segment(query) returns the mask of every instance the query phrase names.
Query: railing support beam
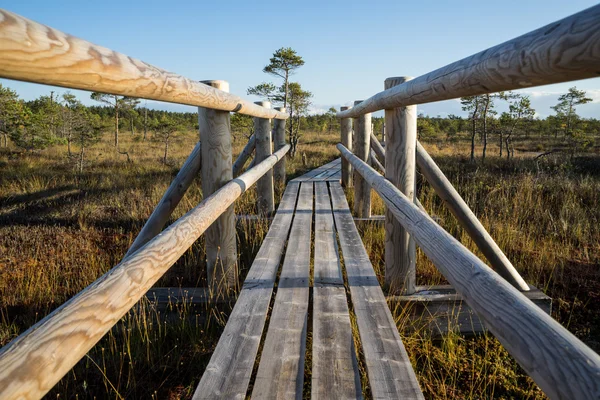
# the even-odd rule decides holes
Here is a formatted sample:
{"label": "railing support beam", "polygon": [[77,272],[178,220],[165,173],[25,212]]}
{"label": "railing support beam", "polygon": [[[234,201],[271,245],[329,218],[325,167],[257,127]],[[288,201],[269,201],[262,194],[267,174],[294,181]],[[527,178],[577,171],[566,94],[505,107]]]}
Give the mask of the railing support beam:
{"label": "railing support beam", "polygon": [[[371,121],[372,117],[369,112],[354,119],[353,123],[354,129],[355,151],[355,155],[365,162],[369,162],[370,141],[372,129]],[[357,217],[362,218],[367,218],[371,216],[371,186],[355,171],[353,177],[355,191],[354,202],[354,212]],[[355,106],[363,100],[353,102]]]}
{"label": "railing support beam", "polygon": [[[199,129],[202,143],[202,161],[201,176],[202,190],[204,199],[215,192],[233,178],[232,171],[232,149],[229,112],[199,107],[198,112]],[[215,290],[222,287],[233,288],[237,286],[238,279],[237,252],[234,207],[230,206],[207,230],[205,236],[205,244],[208,282],[210,287]],[[225,92],[229,92],[229,84],[224,81],[214,80],[212,81],[203,81],[203,83]]]}
{"label": "railing support beam", "polygon": [[[341,142],[344,146],[352,151],[353,150],[352,133],[352,118],[342,118],[340,122],[341,136]],[[342,183],[343,187],[352,187],[352,171],[350,163],[344,159],[342,159],[341,167]],[[340,107],[340,111],[344,111],[349,109],[351,107],[345,106]]]}
{"label": "railing support beam", "polygon": [[[417,134],[417,106],[408,106],[392,109],[385,109],[386,138],[385,177],[414,203],[415,191],[415,158]],[[394,216],[390,210],[386,208],[385,239],[385,284],[390,294],[404,294],[409,295],[415,293],[416,277],[416,246],[409,234]],[[393,77],[385,80],[385,90],[413,79],[408,77]]]}
{"label": "railing support beam", "polygon": [[[276,151],[282,148],[286,144],[285,139],[285,120],[280,120],[276,119],[273,123],[274,146]],[[286,179],[286,162],[285,157],[275,165],[274,170],[274,180],[276,185],[282,188],[284,187]],[[282,113],[286,113],[286,107],[275,107],[275,111],[276,110]]]}
{"label": "railing support beam", "polygon": [[[255,153],[255,162],[259,163],[270,156],[272,153],[271,128],[271,119],[254,117]],[[257,185],[258,207],[258,214],[270,216],[274,211],[274,198],[273,171],[269,170],[263,177],[259,179]],[[271,108],[271,103],[267,101],[261,101],[254,103],[267,109]]]}

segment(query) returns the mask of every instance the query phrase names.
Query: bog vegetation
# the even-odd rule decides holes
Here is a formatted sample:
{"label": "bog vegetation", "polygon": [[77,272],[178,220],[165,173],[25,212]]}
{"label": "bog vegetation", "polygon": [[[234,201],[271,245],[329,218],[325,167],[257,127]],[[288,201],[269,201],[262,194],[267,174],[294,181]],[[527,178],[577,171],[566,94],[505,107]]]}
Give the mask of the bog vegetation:
{"label": "bog vegetation", "polygon": [[[51,94],[32,101],[23,101],[11,90],[0,86],[0,340],[1,347],[118,263],[198,139],[196,113],[176,113],[150,109],[136,99],[93,94],[99,105],[85,106],[69,92]],[[468,117],[419,117],[418,133],[424,145],[525,279],[553,297],[553,316],[596,351],[600,351],[600,208],[600,120],[579,118],[576,107],[589,101],[584,93],[574,88],[557,100],[554,116],[537,119],[528,98],[510,92],[462,99]],[[232,303],[210,303],[197,307],[186,301],[159,307],[148,298],[132,310],[49,394],[49,398],[190,398],[226,322]],[[392,309],[422,387],[428,398],[545,398],[541,392],[491,334],[467,339],[454,333],[437,340],[424,331],[412,331],[405,309]],[[259,95],[287,108],[292,117],[287,140],[295,140],[296,155],[288,160],[288,179],[337,158],[335,146],[339,139],[339,123],[333,111],[318,115],[308,114],[310,92],[303,103],[293,103],[300,85],[290,81],[276,54],[265,72],[282,78],[282,85],[263,83],[254,88]],[[206,286],[204,245],[201,238],[156,286],[187,287]],[[425,208],[441,225],[478,255],[478,250],[426,182],[419,178],[418,195]],[[268,230],[268,221],[240,219],[237,228],[242,280]],[[384,227],[379,223],[366,223],[358,226],[377,273],[383,273]],[[233,114],[234,158],[243,148],[252,129],[252,118]],[[418,285],[445,283],[433,265],[418,252]],[[173,221],[202,200],[201,185],[196,181],[173,214]],[[251,190],[235,204],[236,214],[256,214],[255,193]],[[373,214],[384,214],[383,202],[373,194]],[[374,132],[381,138],[383,120],[374,117]],[[504,114],[494,111],[501,102],[508,102]],[[291,58],[287,48],[279,55]]]}

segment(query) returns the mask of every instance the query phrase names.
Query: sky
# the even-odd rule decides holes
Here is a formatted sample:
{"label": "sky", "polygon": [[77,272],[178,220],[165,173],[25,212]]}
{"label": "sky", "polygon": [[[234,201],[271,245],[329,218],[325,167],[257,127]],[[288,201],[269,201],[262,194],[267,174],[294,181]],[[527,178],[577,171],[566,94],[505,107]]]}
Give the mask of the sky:
{"label": "sky", "polygon": [[[208,1],[103,0],[99,1],[0,0],[0,7],[84,39],[195,80],[220,79],[229,81],[231,93],[254,100],[246,95],[246,88],[265,81],[278,81],[262,71],[274,51],[281,47],[293,47],[306,62],[292,78],[313,93],[313,112],[325,111],[332,106],[350,105],[355,100],[365,99],[383,90],[383,81],[390,76],[419,76],[463,58],[595,5],[593,0],[504,0],[500,2],[475,0],[368,1],[306,0],[294,2],[218,0]],[[582,116],[600,118],[600,77],[583,81],[532,88],[521,91],[531,96],[533,106],[541,118],[553,113],[550,106],[557,103],[558,96],[573,86],[585,90],[594,101],[577,109]],[[53,90],[63,93],[64,89],[0,79],[1,84],[16,90],[24,99],[29,100]],[[464,115],[458,100],[418,105],[418,111],[433,116]],[[187,111],[195,111],[190,107],[148,101],[148,107]],[[87,104],[93,104],[87,92],[73,91]]]}

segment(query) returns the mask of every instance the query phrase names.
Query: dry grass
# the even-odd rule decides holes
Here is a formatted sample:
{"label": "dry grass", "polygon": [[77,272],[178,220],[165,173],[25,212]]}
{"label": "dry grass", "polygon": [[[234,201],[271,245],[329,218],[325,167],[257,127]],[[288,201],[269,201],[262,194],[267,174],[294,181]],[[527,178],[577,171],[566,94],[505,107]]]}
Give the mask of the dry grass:
{"label": "dry grass", "polygon": [[[132,164],[114,153],[109,136],[89,151],[85,174],[77,175],[75,166],[65,157],[66,149],[59,147],[28,155],[4,150],[0,156],[0,346],[6,343],[118,263],[196,141],[196,135],[190,131],[171,147],[170,165],[161,165],[162,148],[159,143],[134,141],[128,134],[121,135],[123,146],[131,154]],[[425,145],[528,282],[537,286],[554,298],[554,316],[598,352],[600,348],[600,287],[599,172],[595,155],[577,158],[570,165],[561,154],[545,158],[538,166],[532,159],[532,153],[520,152],[512,163],[492,156],[485,165],[468,163],[467,143],[460,140],[455,143],[438,142]],[[200,311],[185,304],[172,304],[170,312],[157,309],[149,300],[133,310],[50,392],[49,397],[74,398],[190,398],[222,330],[231,305],[210,304]],[[491,335],[468,339],[452,334],[441,340],[432,340],[425,331],[405,335],[404,340],[427,398],[543,398],[542,393]],[[291,177],[335,159],[337,135],[307,134],[300,145],[298,157],[287,162]],[[203,245],[201,238],[156,286],[203,286],[205,281]],[[268,228],[265,222],[245,221],[238,223],[241,275],[249,268]],[[428,185],[419,180],[419,196],[426,209],[439,218],[440,224],[477,254],[477,250]],[[383,264],[383,226],[364,224],[360,229],[376,271],[381,275]],[[445,280],[420,251],[418,255],[418,284],[439,284]],[[173,220],[201,201],[203,195],[197,181],[174,212]],[[255,193],[251,190],[236,203],[236,214],[255,213]],[[408,323],[405,310],[393,309],[400,329]],[[540,150],[538,140],[517,144],[517,148]],[[383,214],[383,203],[373,194],[374,214]],[[241,152],[246,138],[236,135],[234,154]],[[307,165],[302,165],[302,153],[306,154]]]}

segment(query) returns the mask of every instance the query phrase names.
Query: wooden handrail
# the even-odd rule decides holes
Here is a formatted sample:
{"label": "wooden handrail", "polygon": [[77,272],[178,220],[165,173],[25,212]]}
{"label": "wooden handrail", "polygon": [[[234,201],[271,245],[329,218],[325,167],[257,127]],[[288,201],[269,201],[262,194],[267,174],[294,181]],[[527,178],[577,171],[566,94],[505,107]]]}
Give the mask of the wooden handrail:
{"label": "wooden handrail", "polygon": [[197,239],[235,200],[276,164],[288,151],[291,146],[287,145],[251,169],[222,187],[133,254],[128,257],[89,286],[0,350],[0,399],[40,398],[52,388],[110,329],[180,257]]}
{"label": "wooden handrail", "polygon": [[102,92],[114,94],[235,112],[261,118],[287,119],[290,115],[273,109],[267,109],[239,97],[211,87],[207,85],[161,69],[125,55],[94,44],[33,21],[8,11],[0,9],[0,77],[5,78],[77,89]]}
{"label": "wooden handrail", "polygon": [[381,197],[391,212],[411,235],[425,253],[471,307],[485,322],[487,327],[500,341],[508,351],[550,398],[579,399],[597,398],[600,391],[600,356],[588,347],[565,328],[544,312],[490,268],[416,206],[392,184],[339,143],[337,147],[342,154]]}
{"label": "wooden handrail", "polygon": [[595,77],[598,77],[598,65],[600,65],[600,4],[583,11],[486,50],[379,93],[348,110],[336,113],[338,118],[349,118],[380,110],[439,101],[468,96],[518,89]]}
{"label": "wooden handrail", "polygon": [[249,139],[247,143],[233,164],[232,168],[233,178],[237,177],[242,171],[244,166],[248,159],[251,155],[255,148],[255,136],[256,135],[252,134]]}

